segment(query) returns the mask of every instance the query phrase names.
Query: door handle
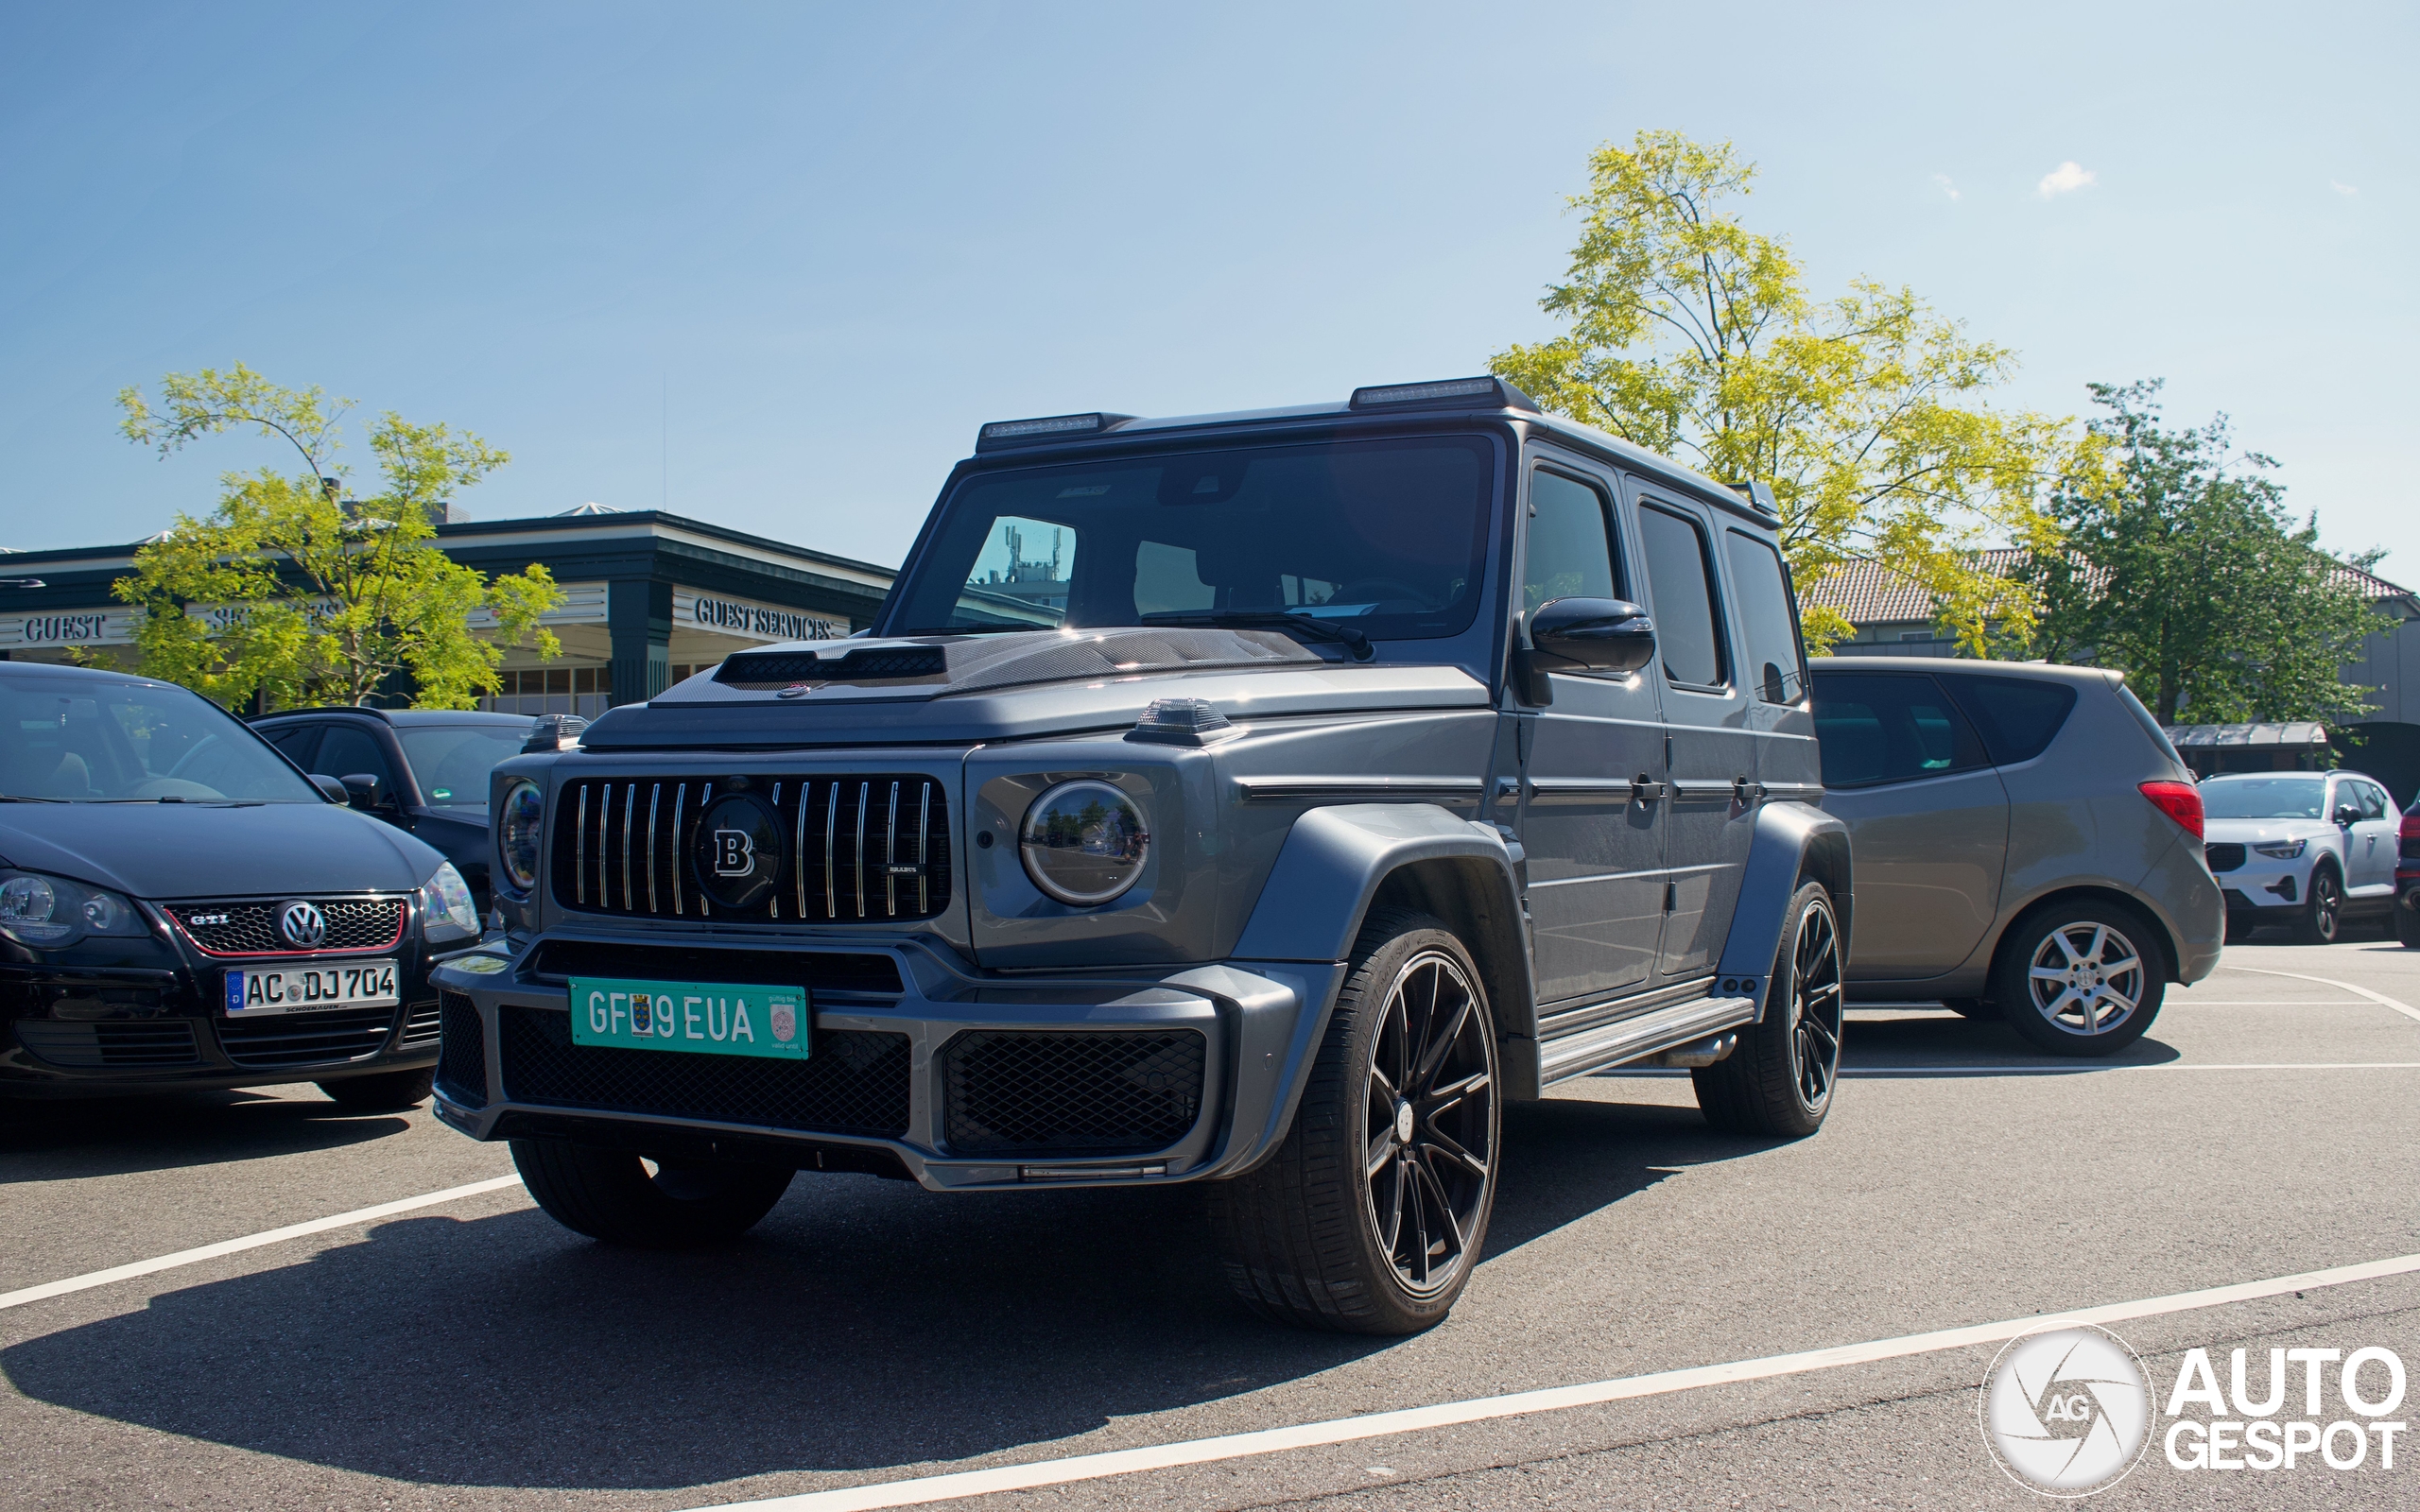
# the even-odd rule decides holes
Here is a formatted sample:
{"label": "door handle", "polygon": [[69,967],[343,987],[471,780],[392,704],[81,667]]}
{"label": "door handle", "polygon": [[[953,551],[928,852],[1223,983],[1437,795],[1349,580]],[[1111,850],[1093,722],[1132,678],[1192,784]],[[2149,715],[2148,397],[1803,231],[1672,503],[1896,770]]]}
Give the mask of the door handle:
{"label": "door handle", "polygon": [[1668,783],[1652,779],[1649,774],[1641,773],[1634,778],[1631,784],[1632,800],[1644,804],[1659,801],[1667,795]]}
{"label": "door handle", "polygon": [[1765,796],[1767,791],[1764,785],[1742,775],[1733,782],[1734,800],[1742,807],[1750,805]]}

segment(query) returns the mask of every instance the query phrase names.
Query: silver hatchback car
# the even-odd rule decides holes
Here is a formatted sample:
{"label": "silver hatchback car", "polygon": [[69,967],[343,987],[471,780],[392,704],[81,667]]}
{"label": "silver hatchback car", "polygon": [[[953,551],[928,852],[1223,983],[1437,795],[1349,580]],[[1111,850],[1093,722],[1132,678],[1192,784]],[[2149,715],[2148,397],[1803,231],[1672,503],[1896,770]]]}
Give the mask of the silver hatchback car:
{"label": "silver hatchback car", "polygon": [[2038,1048],[2065,1056],[2107,1056],[2140,1038],[2158,1011],[2167,983],[2194,983],[2216,967],[2225,929],[2224,902],[2203,856],[2203,802],[2190,774],[2148,712],[2116,674],[2092,668],[1913,658],[1822,658],[1811,663],[1815,724],[1821,747],[1825,809],[1850,826],[1858,919],[1847,976],[1856,1002],[1940,1001],[1972,1018],[2001,1017]]}

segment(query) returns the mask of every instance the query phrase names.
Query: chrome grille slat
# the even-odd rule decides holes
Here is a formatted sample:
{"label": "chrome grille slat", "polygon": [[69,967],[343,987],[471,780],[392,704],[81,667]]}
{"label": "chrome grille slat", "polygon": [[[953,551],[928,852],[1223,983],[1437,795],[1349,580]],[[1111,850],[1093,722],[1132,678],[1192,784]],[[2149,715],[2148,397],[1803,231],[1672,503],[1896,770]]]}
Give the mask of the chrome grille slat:
{"label": "chrome grille slat", "polygon": [[685,782],[676,787],[676,804],[673,821],[673,854],[671,869],[674,905],[676,918],[683,913],[683,896],[681,886],[681,869],[678,865],[678,852],[682,828],[682,813],[685,799]]}
{"label": "chrome grille slat", "polygon": [[864,873],[867,808],[870,802],[871,782],[859,783],[856,816],[854,872],[857,918],[861,919],[867,916],[867,901]]}
{"label": "chrome grille slat", "polygon": [[823,885],[827,902],[827,918],[837,919],[837,894],[835,865],[839,782],[830,782],[824,842]]}
{"label": "chrome grille slat", "polygon": [[798,810],[793,854],[793,870],[795,882],[795,904],[797,916],[802,921],[807,918],[806,900],[807,868],[805,859],[806,824],[812,788],[811,782],[801,782],[798,792]]}
{"label": "chrome grille slat", "polygon": [[656,882],[657,872],[657,814],[660,801],[661,782],[651,785],[647,842],[648,911],[651,915],[658,912]]}
{"label": "chrome grille slat", "polygon": [[927,848],[930,823],[930,809],[932,786],[929,781],[922,783],[922,799],[919,817],[916,862],[919,868],[918,883],[918,909],[920,913],[928,910]]}
{"label": "chrome grille slat", "polygon": [[579,793],[575,829],[577,850],[575,864],[575,902],[585,904],[584,885],[585,868],[585,819],[588,801],[587,786],[582,783]]}
{"label": "chrome grille slat", "polygon": [[896,863],[896,834],[898,801],[900,783],[895,781],[890,783],[885,841],[885,871],[887,916],[893,917],[897,915],[896,877],[891,868]]}
{"label": "chrome grille slat", "polygon": [[632,782],[626,788],[621,851],[623,899],[625,911],[633,911],[631,856],[631,831],[637,783]]}

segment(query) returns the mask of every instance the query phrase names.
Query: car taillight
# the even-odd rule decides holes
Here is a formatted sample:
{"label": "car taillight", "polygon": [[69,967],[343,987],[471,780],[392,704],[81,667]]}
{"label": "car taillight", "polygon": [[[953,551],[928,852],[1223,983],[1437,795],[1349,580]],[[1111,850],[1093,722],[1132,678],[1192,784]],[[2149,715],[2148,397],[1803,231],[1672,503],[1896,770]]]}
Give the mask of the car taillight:
{"label": "car taillight", "polygon": [[2197,787],[2193,783],[2171,781],[2155,781],[2139,783],[2139,789],[2146,798],[2198,841],[2204,837],[2204,816],[2203,800]]}

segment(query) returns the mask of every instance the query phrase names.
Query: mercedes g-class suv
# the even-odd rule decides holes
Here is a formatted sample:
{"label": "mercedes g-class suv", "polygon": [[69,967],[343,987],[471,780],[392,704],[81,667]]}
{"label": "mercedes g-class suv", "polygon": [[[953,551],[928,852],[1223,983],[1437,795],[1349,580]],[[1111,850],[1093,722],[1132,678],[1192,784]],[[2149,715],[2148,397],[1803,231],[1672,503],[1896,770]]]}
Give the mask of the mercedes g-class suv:
{"label": "mercedes g-class suv", "polygon": [[799,1170],[878,1172],[943,1191],[1202,1182],[1226,1275],[1246,1304],[1277,1320],[1383,1334],[1442,1319],[1480,1255],[1500,1170],[1502,1105],[1616,1065],[1688,1066],[1705,1116],[1725,1129],[1795,1138],[1820,1126],[1835,1091],[1851,902],[1847,833],[1824,812],[1803,652],[1769,490],[1727,487],[1539,408],[1497,378],[1361,388],[1347,403],[1163,421],[1093,413],[990,423],[945,485],[870,634],[749,651],[590,726],[577,749],[506,760],[493,777],[498,931],[442,967],[439,1116],[474,1138],[506,1140],[535,1200],[568,1228],[614,1243],[669,1246],[730,1238],[762,1218]]}

